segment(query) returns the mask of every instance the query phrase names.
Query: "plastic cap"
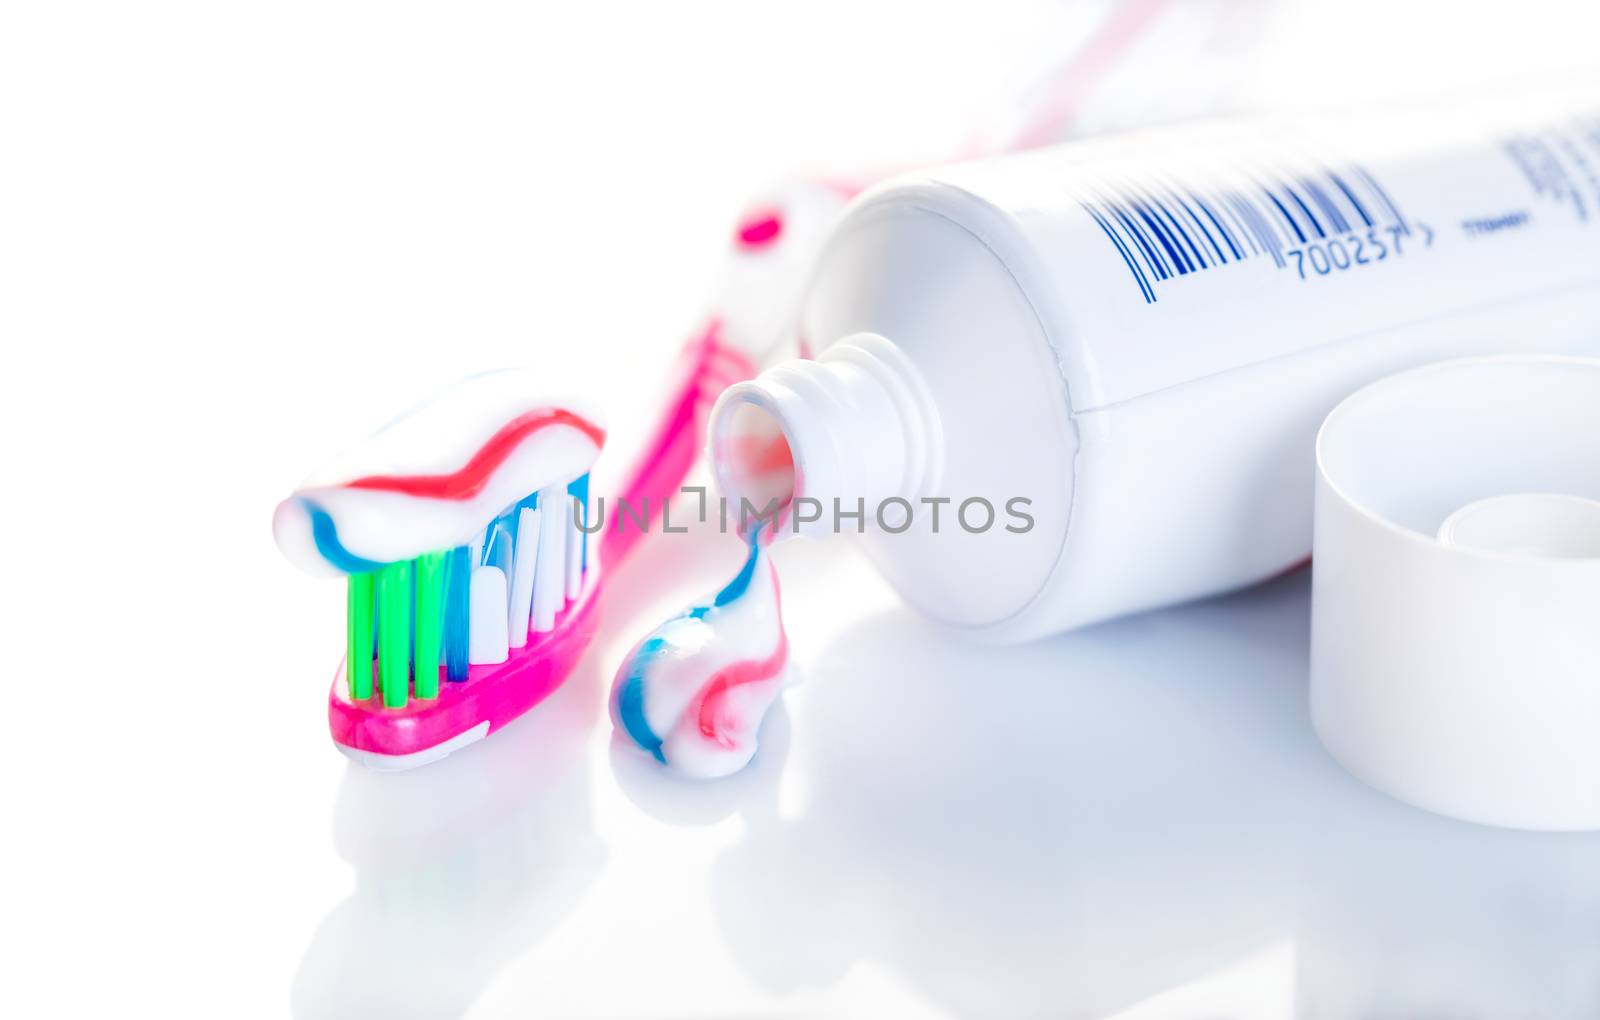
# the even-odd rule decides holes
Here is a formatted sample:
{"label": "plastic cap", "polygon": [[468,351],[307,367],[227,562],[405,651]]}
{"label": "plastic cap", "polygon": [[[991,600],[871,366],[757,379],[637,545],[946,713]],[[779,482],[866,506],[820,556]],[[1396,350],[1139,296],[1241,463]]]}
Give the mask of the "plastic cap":
{"label": "plastic cap", "polygon": [[1452,361],[1390,376],[1355,393],[1329,414],[1318,437],[1313,582],[1311,704],[1314,726],[1327,749],[1356,776],[1398,798],[1445,815],[1508,827],[1556,830],[1600,829],[1600,358],[1502,357]]}

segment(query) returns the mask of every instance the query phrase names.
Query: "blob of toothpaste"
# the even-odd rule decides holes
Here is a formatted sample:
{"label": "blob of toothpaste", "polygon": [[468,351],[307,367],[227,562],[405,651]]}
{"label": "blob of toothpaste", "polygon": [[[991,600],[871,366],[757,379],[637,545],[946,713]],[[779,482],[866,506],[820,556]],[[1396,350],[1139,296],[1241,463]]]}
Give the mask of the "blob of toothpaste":
{"label": "blob of toothpaste", "polygon": [[739,574],[708,602],[693,607],[661,624],[629,653],[618,672],[612,692],[612,719],[622,735],[673,771],[696,778],[720,778],[742,769],[755,755],[762,718],[781,691],[788,664],[787,638],[782,625],[778,579],[767,551],[768,542],[757,527],[748,538],[748,553]]}

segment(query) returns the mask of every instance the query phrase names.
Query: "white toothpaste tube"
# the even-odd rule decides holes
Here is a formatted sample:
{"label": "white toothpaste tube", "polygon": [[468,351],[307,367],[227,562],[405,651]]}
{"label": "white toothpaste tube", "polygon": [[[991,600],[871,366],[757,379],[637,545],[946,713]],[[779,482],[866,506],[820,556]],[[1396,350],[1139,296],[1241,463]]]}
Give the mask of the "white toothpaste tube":
{"label": "white toothpaste tube", "polygon": [[710,459],[727,498],[788,501],[787,525],[805,533],[864,532],[867,551],[906,600],[936,619],[997,640],[1021,640],[1253,583],[1298,564],[1311,552],[1314,434],[1326,414],[1346,395],[1374,379],[1426,362],[1471,354],[1525,352],[1600,354],[1600,90],[1586,84],[1415,109],[1185,126],[956,165],[894,180],[858,198],[823,249],[795,327],[817,360],[787,362],[725,392],[712,415]]}

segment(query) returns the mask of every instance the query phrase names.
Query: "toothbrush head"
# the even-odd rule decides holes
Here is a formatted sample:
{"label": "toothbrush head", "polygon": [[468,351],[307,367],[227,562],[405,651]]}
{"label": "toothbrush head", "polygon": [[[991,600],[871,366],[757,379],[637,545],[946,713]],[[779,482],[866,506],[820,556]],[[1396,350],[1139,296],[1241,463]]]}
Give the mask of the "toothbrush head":
{"label": "toothbrush head", "polygon": [[542,397],[530,372],[508,371],[471,377],[403,416],[318,473],[279,504],[273,522],[275,538],[288,559],[313,573],[347,576],[347,654],[330,694],[330,724],[336,745],[372,768],[399,769],[425,764],[487,735],[553,691],[577,661],[597,625],[598,564],[588,550],[588,477],[606,434],[594,412]]}

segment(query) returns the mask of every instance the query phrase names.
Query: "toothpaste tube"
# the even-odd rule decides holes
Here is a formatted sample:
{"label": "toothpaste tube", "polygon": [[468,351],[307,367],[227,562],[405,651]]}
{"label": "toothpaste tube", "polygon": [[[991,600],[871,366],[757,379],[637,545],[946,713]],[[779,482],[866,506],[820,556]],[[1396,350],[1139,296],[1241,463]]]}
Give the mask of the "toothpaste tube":
{"label": "toothpaste tube", "polygon": [[[1313,441],[1318,423],[1341,398],[1371,380],[1425,362],[1470,354],[1524,352],[1600,354],[1600,89],[1585,85],[1409,110],[1184,126],[952,166],[894,180],[858,198],[826,243],[795,323],[818,360],[783,363],[723,394],[711,416],[710,460],[726,497],[784,504],[787,524],[804,533],[863,532],[868,553],[909,602],[935,618],[994,640],[1020,640],[1254,583],[1302,562],[1311,549]],[[774,484],[772,463],[794,463]]]}

